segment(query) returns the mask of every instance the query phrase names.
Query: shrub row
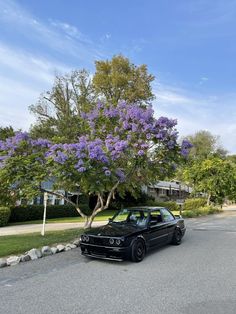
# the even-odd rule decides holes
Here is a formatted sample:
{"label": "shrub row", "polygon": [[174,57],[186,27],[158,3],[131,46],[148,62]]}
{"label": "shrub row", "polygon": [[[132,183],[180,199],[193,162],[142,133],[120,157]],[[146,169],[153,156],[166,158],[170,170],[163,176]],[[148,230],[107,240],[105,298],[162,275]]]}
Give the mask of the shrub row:
{"label": "shrub row", "polygon": [[191,199],[186,199],[184,205],[183,210],[186,211],[193,211],[197,210],[201,207],[204,207],[205,206],[207,202],[205,198],[195,198]]}
{"label": "shrub row", "polygon": [[10,208],[6,207],[0,207],[0,227],[6,226],[9,220],[10,215],[11,211]]}
{"label": "shrub row", "polygon": [[182,212],[182,216],[185,218],[192,218],[200,216],[204,216],[206,215],[218,213],[222,211],[221,209],[213,206],[205,206],[201,207],[197,208],[199,209],[191,210],[186,210]]}
{"label": "shrub row", "polygon": [[[43,218],[44,205],[27,205],[25,206],[20,206],[12,207],[11,209],[10,222],[21,222],[25,221],[38,220]],[[53,218],[70,217],[74,217],[78,216],[78,213],[74,207],[70,205],[48,205],[47,208],[47,218]],[[85,204],[79,205],[83,212],[89,212],[89,208],[87,204]]]}
{"label": "shrub row", "polygon": [[177,211],[179,210],[179,206],[175,203],[177,202],[171,201],[162,202],[156,201],[149,201],[144,205],[151,206],[164,207],[170,210],[171,211]]}

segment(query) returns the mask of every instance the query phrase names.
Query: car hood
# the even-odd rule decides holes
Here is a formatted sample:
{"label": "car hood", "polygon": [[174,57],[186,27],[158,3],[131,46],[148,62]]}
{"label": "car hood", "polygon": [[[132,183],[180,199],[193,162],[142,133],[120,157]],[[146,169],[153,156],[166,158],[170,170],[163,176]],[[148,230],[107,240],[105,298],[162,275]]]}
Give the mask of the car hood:
{"label": "car hood", "polygon": [[109,223],[109,224],[99,227],[93,228],[90,230],[86,232],[86,234],[91,235],[99,236],[103,236],[120,237],[129,235],[136,232],[142,228],[133,225],[121,224]]}

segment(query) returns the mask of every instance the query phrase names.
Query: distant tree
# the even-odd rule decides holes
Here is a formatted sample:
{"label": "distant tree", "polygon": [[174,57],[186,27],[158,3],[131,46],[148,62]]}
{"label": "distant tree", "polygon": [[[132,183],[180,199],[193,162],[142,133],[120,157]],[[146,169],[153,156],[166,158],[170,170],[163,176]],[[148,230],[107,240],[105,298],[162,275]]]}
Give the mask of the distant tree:
{"label": "distant tree", "polygon": [[233,162],[235,165],[236,163],[236,156],[234,153],[233,155],[229,155],[227,156],[227,160],[229,160]]}
{"label": "distant tree", "polygon": [[192,159],[203,159],[207,158],[211,155],[215,155],[221,157],[225,157],[227,153],[227,152],[219,143],[219,137],[211,134],[209,131],[201,130],[192,135],[187,136],[187,139],[191,142],[193,146],[190,151],[189,157],[190,161]]}
{"label": "distant tree", "polygon": [[146,65],[137,66],[131,63],[129,59],[121,55],[117,55],[119,56],[114,56],[111,60],[101,61],[95,61],[96,69],[95,74],[93,78],[93,84],[95,89],[99,96],[103,98],[107,102],[111,102],[117,104],[119,100],[124,100],[130,103],[146,104],[155,98],[154,93],[153,95],[151,84],[155,77],[148,73]]}
{"label": "distant tree", "polygon": [[235,196],[236,176],[236,166],[232,162],[220,158],[215,156],[212,156],[208,158],[203,160],[196,160],[190,165],[184,169],[183,174],[184,179],[190,183],[193,187],[195,192],[202,192],[207,193],[208,197],[207,203],[209,206],[211,198],[213,198],[218,201],[222,202],[226,196],[231,198]]}

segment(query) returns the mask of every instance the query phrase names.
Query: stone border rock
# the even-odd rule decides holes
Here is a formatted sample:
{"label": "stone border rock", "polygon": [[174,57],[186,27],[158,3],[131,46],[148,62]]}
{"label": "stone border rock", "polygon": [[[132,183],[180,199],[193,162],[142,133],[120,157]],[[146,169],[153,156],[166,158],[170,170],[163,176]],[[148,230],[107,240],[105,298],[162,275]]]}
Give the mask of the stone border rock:
{"label": "stone border rock", "polygon": [[72,242],[73,243],[68,243],[64,245],[60,244],[55,247],[44,246],[40,249],[33,248],[29,251],[28,251],[21,255],[17,256],[11,256],[7,258],[0,258],[0,268],[2,268],[8,266],[13,266],[18,264],[22,262],[25,262],[38,259],[47,256],[59,253],[73,249],[77,248],[79,245],[80,241],[81,240],[77,239]]}

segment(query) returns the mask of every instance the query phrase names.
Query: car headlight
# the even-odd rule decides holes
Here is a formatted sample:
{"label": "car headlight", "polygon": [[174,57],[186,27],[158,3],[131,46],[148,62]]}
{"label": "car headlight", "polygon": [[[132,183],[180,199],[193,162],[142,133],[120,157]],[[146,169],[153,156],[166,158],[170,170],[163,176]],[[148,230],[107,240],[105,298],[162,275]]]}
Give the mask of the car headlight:
{"label": "car headlight", "polygon": [[116,239],[116,242],[115,240],[116,245],[120,246],[119,245],[121,244],[121,240],[120,239]]}
{"label": "car headlight", "polygon": [[81,238],[82,241],[85,242],[89,242],[89,236],[87,235],[82,235]]}
{"label": "car headlight", "polygon": [[113,238],[110,238],[109,240],[109,244],[113,245],[115,241]]}

